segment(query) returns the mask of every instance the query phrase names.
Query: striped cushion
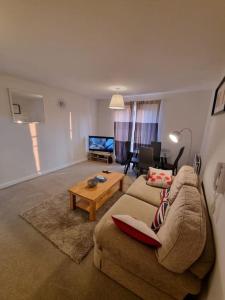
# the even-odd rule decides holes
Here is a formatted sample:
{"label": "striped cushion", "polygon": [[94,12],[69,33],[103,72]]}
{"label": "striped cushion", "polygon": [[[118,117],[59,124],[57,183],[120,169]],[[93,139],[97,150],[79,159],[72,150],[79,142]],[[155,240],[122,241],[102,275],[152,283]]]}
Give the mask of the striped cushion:
{"label": "striped cushion", "polygon": [[160,198],[161,202],[164,198],[167,198],[168,200],[170,189],[171,188],[165,188],[167,189],[162,189],[160,193]]}
{"label": "striped cushion", "polygon": [[156,212],[154,219],[151,226],[152,230],[156,231],[157,233],[160,228],[160,227],[163,223],[165,219],[166,213],[169,207],[169,203],[168,198],[169,194],[168,189],[163,189],[161,193],[161,203],[159,207]]}

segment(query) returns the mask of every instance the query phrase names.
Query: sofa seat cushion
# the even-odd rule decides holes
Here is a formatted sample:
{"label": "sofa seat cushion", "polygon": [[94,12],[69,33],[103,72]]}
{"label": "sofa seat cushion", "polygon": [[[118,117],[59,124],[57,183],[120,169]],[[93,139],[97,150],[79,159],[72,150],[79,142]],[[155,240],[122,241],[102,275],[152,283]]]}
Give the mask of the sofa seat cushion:
{"label": "sofa seat cushion", "polygon": [[155,207],[133,197],[124,194],[109,210],[100,221],[96,227],[94,235],[95,242],[98,248],[111,260],[117,265],[166,293],[176,295],[179,299],[184,292],[196,294],[200,289],[200,281],[198,278],[188,271],[181,274],[172,273],[158,263],[154,249],[131,238],[118,229],[113,222],[111,215],[120,213],[123,214],[129,214],[149,224],[152,222],[156,209]]}
{"label": "sofa seat cushion", "polygon": [[128,194],[134,197],[144,201],[150,204],[158,207],[159,206],[161,201],[160,196],[161,188],[153,187],[146,184],[146,176],[142,175],[137,178],[132,185],[128,188],[127,193]]}
{"label": "sofa seat cushion", "polygon": [[123,215],[129,215],[132,217],[142,221],[148,225],[150,227],[154,217],[157,210],[157,207],[151,205],[131,196],[126,194],[124,194],[106,213],[101,219],[99,222],[96,227],[96,232],[104,226],[105,222],[110,222],[113,226],[113,228],[117,228],[114,224],[112,219],[112,215],[118,214]]}
{"label": "sofa seat cushion", "polygon": [[169,198],[170,204],[172,204],[179,192],[179,191],[183,185],[193,186],[194,187],[198,187],[198,177],[194,170],[194,168],[190,166],[182,166],[179,171],[177,175],[174,178],[170,189]]}
{"label": "sofa seat cushion", "polygon": [[157,251],[158,255],[158,261],[167,269],[174,272],[181,273],[188,269],[199,257],[204,249],[206,238],[206,224],[204,207],[198,189],[192,186],[184,186],[180,190],[175,200],[169,209],[164,222],[160,228],[157,234],[162,245]]}

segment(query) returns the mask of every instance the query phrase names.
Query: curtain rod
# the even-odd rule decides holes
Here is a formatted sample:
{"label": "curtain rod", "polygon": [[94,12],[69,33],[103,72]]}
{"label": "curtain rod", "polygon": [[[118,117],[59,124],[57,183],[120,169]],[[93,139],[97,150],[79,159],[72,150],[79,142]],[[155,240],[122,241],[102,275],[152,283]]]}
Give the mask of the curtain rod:
{"label": "curtain rod", "polygon": [[126,102],[130,102],[135,101],[137,102],[142,101],[161,101],[161,99],[154,98],[144,97],[135,97],[137,96],[133,97],[125,96],[123,97]]}
{"label": "curtain rod", "polygon": [[145,94],[147,95],[125,95],[123,96],[125,100],[137,101],[152,100],[161,100],[160,98],[156,97],[153,95]]}

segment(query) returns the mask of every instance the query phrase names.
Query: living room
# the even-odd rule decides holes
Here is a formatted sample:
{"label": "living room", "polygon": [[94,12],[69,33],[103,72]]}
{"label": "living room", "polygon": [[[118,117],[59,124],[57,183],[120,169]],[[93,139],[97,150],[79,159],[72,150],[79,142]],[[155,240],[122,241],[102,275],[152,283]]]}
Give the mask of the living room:
{"label": "living room", "polygon": [[[66,2],[50,1],[35,2],[14,0],[1,2],[0,121],[0,209],[1,299],[193,299],[225,299],[225,260],[223,255],[225,248],[223,235],[225,204],[224,130],[225,126],[225,47],[224,32],[225,24],[225,1],[149,1],[117,0],[112,2],[99,0]],[[166,173],[172,182],[155,183],[154,172]],[[163,211],[162,225],[156,230],[152,225]],[[142,161],[142,151],[148,151],[147,163]],[[161,147],[157,157],[153,143]],[[99,147],[108,142],[112,143],[109,149]],[[137,220],[135,231],[128,230]],[[183,235],[178,246],[174,241]],[[164,252],[170,248],[173,243],[173,252]],[[168,200],[166,206],[161,194]]]}

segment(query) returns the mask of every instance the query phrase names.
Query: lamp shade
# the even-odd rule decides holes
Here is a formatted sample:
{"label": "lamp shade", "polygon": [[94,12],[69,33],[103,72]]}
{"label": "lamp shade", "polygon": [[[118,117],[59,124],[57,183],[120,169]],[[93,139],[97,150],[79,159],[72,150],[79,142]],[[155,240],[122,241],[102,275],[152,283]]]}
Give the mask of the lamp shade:
{"label": "lamp shade", "polygon": [[189,134],[190,140],[189,153],[187,161],[187,164],[192,164],[191,161],[192,144],[192,130],[189,128],[184,128],[179,131],[174,131],[169,134],[169,137],[171,141],[175,143],[179,143],[181,139],[184,132],[185,131],[187,131]]}
{"label": "lamp shade", "polygon": [[111,109],[124,109],[125,107],[124,108],[124,103],[123,96],[118,94],[116,94],[112,96],[109,107]]}
{"label": "lamp shade", "polygon": [[178,131],[174,131],[170,133],[169,136],[170,140],[175,143],[178,143],[180,138],[181,133]]}

